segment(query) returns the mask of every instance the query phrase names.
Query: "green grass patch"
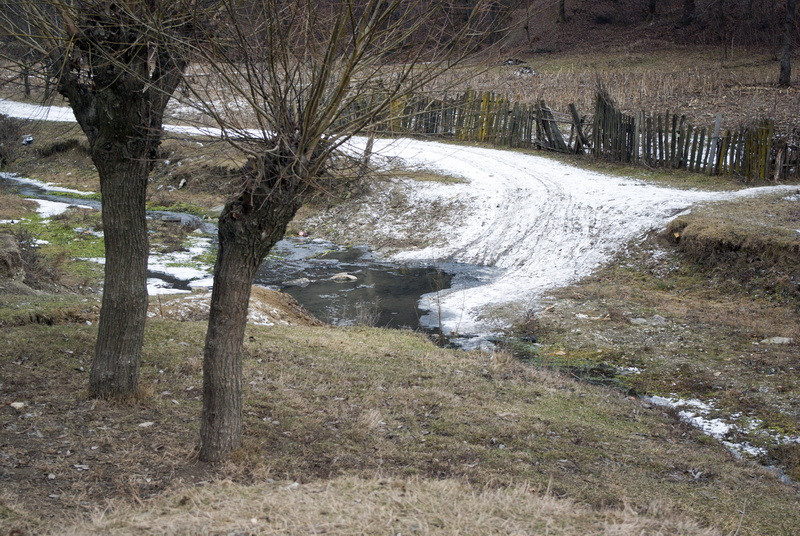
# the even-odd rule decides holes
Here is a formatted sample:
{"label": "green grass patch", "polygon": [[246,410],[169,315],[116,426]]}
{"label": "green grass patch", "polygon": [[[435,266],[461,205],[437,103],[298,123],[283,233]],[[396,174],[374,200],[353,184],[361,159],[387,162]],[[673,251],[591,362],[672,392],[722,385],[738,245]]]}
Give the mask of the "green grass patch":
{"label": "green grass patch", "polygon": [[205,216],[209,209],[195,205],[189,202],[184,202],[176,201],[175,203],[169,204],[163,204],[147,203],[147,210],[158,211],[169,211],[190,214],[201,217]]}

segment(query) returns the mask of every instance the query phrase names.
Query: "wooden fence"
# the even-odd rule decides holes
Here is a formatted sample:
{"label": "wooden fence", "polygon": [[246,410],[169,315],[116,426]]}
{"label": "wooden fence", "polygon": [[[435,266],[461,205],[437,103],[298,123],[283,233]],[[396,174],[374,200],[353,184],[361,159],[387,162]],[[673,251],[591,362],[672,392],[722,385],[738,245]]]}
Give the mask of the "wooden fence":
{"label": "wooden fence", "polygon": [[603,91],[598,91],[593,118],[581,117],[574,104],[570,104],[566,113],[560,113],[550,109],[543,100],[531,105],[515,103],[493,93],[466,92],[458,96],[441,99],[434,99],[422,96],[395,101],[385,120],[375,130],[378,135],[418,135],[492,144],[501,147],[535,148],[575,154],[591,154],[603,160],[677,169],[706,174],[735,174],[749,181],[781,181],[792,175],[800,175],[800,132],[789,135],[777,133],[773,121],[767,119],[757,124],[722,130],[720,116],[711,127],[698,127],[688,122],[686,116],[673,113],[628,115],[617,109]]}
{"label": "wooden fence", "polygon": [[592,154],[607,160],[678,169],[707,174],[734,174],[751,181],[781,181],[789,175],[798,175],[800,163],[800,145],[796,136],[777,134],[773,120],[764,120],[757,124],[722,130],[720,114],[711,128],[693,126],[686,120],[686,116],[668,112],[662,115],[640,113],[634,116],[623,113],[614,106],[602,90],[597,94],[592,133]]}
{"label": "wooden fence", "polygon": [[480,93],[468,90],[464,94],[444,99],[432,99],[424,97],[407,98],[395,102],[388,115],[392,118],[378,125],[376,133],[383,135],[419,135],[448,138],[469,142],[481,142],[503,147],[517,147],[546,149],[564,152],[582,153],[586,151],[589,143],[584,133],[585,118],[581,119],[573,105],[568,114],[555,112],[548,108],[544,101],[531,105],[515,103],[493,93]]}

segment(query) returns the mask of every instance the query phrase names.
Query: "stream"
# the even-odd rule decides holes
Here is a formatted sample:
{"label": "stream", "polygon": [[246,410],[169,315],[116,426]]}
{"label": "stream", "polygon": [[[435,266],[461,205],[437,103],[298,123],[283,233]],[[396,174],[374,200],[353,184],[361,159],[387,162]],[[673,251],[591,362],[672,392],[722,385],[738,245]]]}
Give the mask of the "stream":
{"label": "stream", "polygon": [[[455,285],[463,289],[478,284],[484,279],[485,268],[459,263],[446,263],[435,267],[394,263],[381,260],[365,246],[345,247],[318,238],[290,237],[278,242],[258,272],[254,282],[265,287],[286,292],[299,301],[306,310],[324,322],[336,325],[362,324],[401,329],[421,329],[432,334],[439,334],[437,312],[421,309],[418,304],[424,295],[434,302],[438,293]],[[169,262],[152,253],[148,270],[148,289],[151,294],[168,294],[189,292],[196,287],[210,286],[212,269],[169,268]],[[58,188],[6,173],[0,173],[0,185],[28,198],[100,209],[100,201],[69,196],[80,192]],[[213,245],[216,237],[216,225],[194,215],[167,211],[148,211],[148,217],[167,220],[198,229],[205,237],[194,237],[193,255]]]}

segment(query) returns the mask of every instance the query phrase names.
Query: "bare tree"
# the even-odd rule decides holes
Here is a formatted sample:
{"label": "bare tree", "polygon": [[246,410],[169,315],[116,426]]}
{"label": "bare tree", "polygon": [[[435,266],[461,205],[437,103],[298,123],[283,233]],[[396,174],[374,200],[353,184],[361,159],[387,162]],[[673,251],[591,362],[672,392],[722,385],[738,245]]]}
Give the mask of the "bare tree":
{"label": "bare tree", "polygon": [[353,136],[376,123],[391,123],[392,114],[402,110],[401,101],[447,71],[458,68],[467,56],[495,37],[503,18],[499,2],[478,0],[458,11],[450,1],[364,0],[332,0],[322,3],[311,0],[255,0],[246,4],[228,1],[219,27],[226,29],[211,44],[198,44],[192,53],[203,57],[203,66],[208,72],[203,86],[191,86],[194,103],[218,123],[230,143],[248,156],[248,163],[239,170],[239,189],[229,198],[219,221],[219,246],[204,355],[203,410],[201,429],[200,459],[217,462],[240,445],[242,432],[242,350],[247,308],[253,276],[268,251],[283,236],[287,224],[326,171],[327,166]]}
{"label": "bare tree", "polygon": [[647,5],[648,3],[647,14],[647,18],[651,20],[655,18],[657,14],[657,0],[648,0]]}
{"label": "bare tree", "polygon": [[694,21],[696,9],[695,0],[683,0],[683,6],[681,19],[680,23],[685,26],[688,25]]}
{"label": "bare tree", "polygon": [[147,181],[160,144],[164,110],[184,71],[187,60],[165,44],[164,35],[190,34],[198,6],[193,0],[71,0],[19,0],[6,4],[0,16],[0,26],[16,47],[25,51],[26,68],[32,56],[49,68],[46,76],[54,79],[59,92],[69,103],[81,128],[88,138],[91,157],[99,172],[106,261],[104,288],[97,341],[90,379],[90,392],[93,397],[123,399],[137,396],[139,366],[147,304],[146,272],[148,251],[145,205]]}
{"label": "bare tree", "polygon": [[786,0],[786,13],[784,23],[784,28],[780,60],[779,85],[785,87],[791,86],[791,58],[794,46],[796,5],[796,0]]}

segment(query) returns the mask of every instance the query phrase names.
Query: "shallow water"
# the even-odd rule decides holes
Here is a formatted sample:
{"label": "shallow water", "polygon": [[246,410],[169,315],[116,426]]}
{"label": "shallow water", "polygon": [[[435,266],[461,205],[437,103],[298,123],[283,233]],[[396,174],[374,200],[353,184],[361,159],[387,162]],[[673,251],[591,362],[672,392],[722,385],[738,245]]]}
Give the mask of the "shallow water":
{"label": "shallow water", "polygon": [[[381,261],[365,247],[345,247],[320,239],[293,237],[280,241],[256,275],[255,283],[288,293],[294,297],[312,314],[325,322],[338,325],[364,324],[383,327],[419,329],[422,318],[425,331],[437,333],[436,311],[429,311],[418,308],[422,296],[435,296],[439,292],[450,288],[456,273],[460,286],[468,286],[476,266],[449,264],[444,267],[409,266]],[[100,208],[100,201],[79,199],[55,193],[46,187],[14,180],[13,176],[0,174],[0,185],[27,197]],[[147,270],[152,293],[191,292],[193,282],[159,270]],[[215,237],[216,226],[193,215],[163,211],[150,211],[150,217],[179,218],[181,224],[197,227]],[[355,280],[336,281],[330,278],[340,272],[353,276]],[[286,285],[285,282],[302,278],[310,280],[306,286]]]}
{"label": "shallow water", "polygon": [[[281,290],[293,296],[310,312],[325,322],[338,325],[365,324],[384,327],[417,329],[425,312],[417,306],[421,296],[450,287],[452,276],[444,271],[426,267],[410,267],[384,262],[378,259],[365,247],[346,248],[320,239],[288,238],[275,245],[272,256],[262,266],[256,276],[255,283]],[[346,274],[355,278],[338,281],[330,278],[336,274]]]}

